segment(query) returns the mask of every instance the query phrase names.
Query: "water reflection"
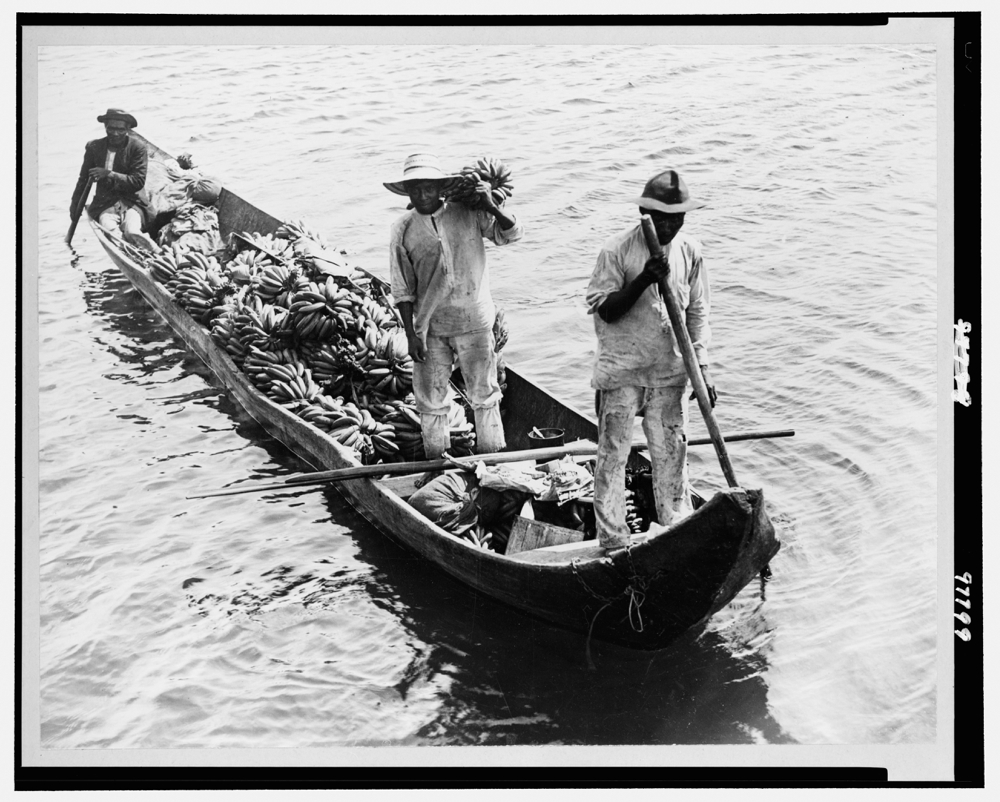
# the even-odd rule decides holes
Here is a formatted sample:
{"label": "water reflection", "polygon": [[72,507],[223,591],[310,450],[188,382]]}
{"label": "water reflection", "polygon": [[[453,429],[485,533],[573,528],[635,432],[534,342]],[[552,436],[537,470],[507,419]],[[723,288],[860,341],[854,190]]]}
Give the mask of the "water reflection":
{"label": "water reflection", "polygon": [[786,742],[790,740],[767,710],[766,660],[761,653],[734,654],[728,642],[718,633],[689,634],[664,650],[643,653],[592,640],[590,647],[594,668],[588,667],[586,636],[555,628],[474,592],[427,562],[412,558],[386,538],[355,532],[360,558],[378,568],[378,580],[368,588],[375,600],[392,608],[417,641],[432,645],[417,667],[425,680],[437,671],[451,676],[451,686],[434,720],[416,733],[417,742],[475,744],[633,744]]}

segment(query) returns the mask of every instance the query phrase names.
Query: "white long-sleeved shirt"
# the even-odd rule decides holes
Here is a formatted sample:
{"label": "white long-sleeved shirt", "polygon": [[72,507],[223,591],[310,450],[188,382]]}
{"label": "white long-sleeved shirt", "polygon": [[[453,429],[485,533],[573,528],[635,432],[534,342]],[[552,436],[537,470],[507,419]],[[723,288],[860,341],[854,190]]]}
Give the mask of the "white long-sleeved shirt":
{"label": "white long-sleeved shirt", "polygon": [[[641,227],[638,226],[609,238],[603,246],[589,284],[586,299],[589,314],[593,314],[598,341],[592,383],[594,389],[611,389],[628,386],[659,387],[683,385],[687,380],[685,365],[671,325],[666,305],[655,284],[647,288],[628,312],[616,321],[607,324],[596,311],[608,296],[624,287],[641,273],[650,255]],[[668,280],[678,300],[699,364],[708,364],[708,348],[711,336],[709,321],[710,305],[710,286],[708,272],[702,260],[700,243],[679,231],[667,248],[670,271]]]}
{"label": "white long-sleeved shirt", "polygon": [[463,204],[446,202],[436,211],[428,216],[411,209],[392,224],[390,236],[390,272],[392,292],[396,303],[411,302],[414,306],[414,331],[424,341],[429,333],[436,336],[453,336],[492,328],[496,313],[490,290],[484,242],[485,237],[500,246],[520,239],[524,229],[515,216],[508,213],[515,225],[505,232],[489,212],[473,210]]}

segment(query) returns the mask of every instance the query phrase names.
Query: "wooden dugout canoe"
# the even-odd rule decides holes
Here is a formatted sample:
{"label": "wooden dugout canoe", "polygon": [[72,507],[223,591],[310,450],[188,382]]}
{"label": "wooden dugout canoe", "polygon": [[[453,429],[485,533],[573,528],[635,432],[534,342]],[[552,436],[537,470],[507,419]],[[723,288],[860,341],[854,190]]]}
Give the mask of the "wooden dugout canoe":
{"label": "wooden dugout canoe", "polygon": [[[411,477],[356,479],[337,483],[338,490],[376,528],[481,593],[548,622],[626,646],[645,649],[661,648],[689,629],[700,627],[765,568],[780,548],[760,490],[726,489],[707,500],[695,496],[696,510],[690,517],[660,535],[636,537],[631,548],[608,555],[592,541],[524,551],[510,557],[480,548],[437,527],[406,503],[414,485]],[[136,259],[90,220],[97,239],[130,282],[261,426],[319,471],[359,466],[354,452],[260,393],[224,350],[217,346],[206,329],[183,310]],[[504,422],[509,450],[529,449],[527,434],[533,427],[560,427],[568,440],[597,440],[597,424],[508,366]],[[222,238],[233,232],[273,233],[282,222],[224,189],[218,204]],[[170,156],[133,132],[149,149],[152,177],[162,173],[154,168]],[[647,464],[643,453],[633,454],[635,467]]]}

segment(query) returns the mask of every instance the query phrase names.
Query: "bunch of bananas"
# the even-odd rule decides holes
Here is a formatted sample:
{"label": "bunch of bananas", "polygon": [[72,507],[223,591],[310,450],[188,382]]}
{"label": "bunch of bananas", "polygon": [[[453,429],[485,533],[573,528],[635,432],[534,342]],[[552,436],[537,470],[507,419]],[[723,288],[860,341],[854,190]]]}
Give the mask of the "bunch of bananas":
{"label": "bunch of bananas", "polygon": [[274,233],[274,238],[285,240],[292,242],[294,247],[295,242],[302,239],[311,240],[317,244],[322,248],[326,248],[326,244],[324,238],[318,233],[308,228],[302,219],[283,222]]}
{"label": "bunch of bananas", "polygon": [[271,383],[275,378],[267,369],[275,365],[290,366],[301,361],[300,356],[294,349],[288,348],[271,351],[265,351],[253,346],[249,346],[243,364],[243,369],[255,387],[262,392],[267,393],[270,388]]}
{"label": "bunch of bananas", "polygon": [[478,524],[476,524],[464,533],[462,537],[478,547],[483,549],[492,550],[492,533],[486,530]]}
{"label": "bunch of bananas", "polygon": [[295,412],[298,416],[325,432],[329,432],[340,420],[344,416],[343,409],[346,404],[352,404],[339,397],[332,398],[321,391],[308,402],[302,404]]}
{"label": "bunch of bananas", "polygon": [[397,458],[399,449],[394,440],[396,434],[392,425],[378,421],[369,410],[343,399],[333,399],[321,394],[313,399],[313,403],[300,408],[298,415],[326,432],[344,446],[353,449],[366,464],[378,460],[392,460]]}
{"label": "bunch of bananas", "polygon": [[401,458],[408,461],[422,460],[425,456],[423,446],[420,417],[414,405],[403,400],[397,400],[384,403],[388,410],[383,409],[382,422],[393,425],[395,436],[395,442],[399,446]]}
{"label": "bunch of bananas", "polygon": [[262,234],[258,232],[240,232],[242,236],[251,242],[267,256],[275,256],[280,260],[291,259],[293,255],[292,243],[288,239],[278,238],[270,234]]}
{"label": "bunch of bananas", "polygon": [[227,300],[236,293],[236,286],[229,281],[221,266],[214,258],[209,259],[199,252],[188,252],[181,260],[176,271],[167,283],[176,301],[196,319],[206,325],[210,325],[212,318],[224,311]]}
{"label": "bunch of bananas", "polygon": [[292,297],[297,293],[309,287],[309,281],[299,268],[294,266],[288,267],[282,264],[268,264],[261,270],[256,287],[257,294],[264,300],[287,309],[290,305]]}
{"label": "bunch of bananas", "polygon": [[449,452],[454,456],[468,456],[474,453],[476,444],[475,427],[467,418],[464,407],[453,400],[449,412],[449,424],[450,443]]}
{"label": "bunch of bananas", "polygon": [[266,255],[259,251],[248,249],[239,253],[231,260],[227,264],[230,280],[239,285],[257,285],[260,274],[264,267],[272,262]]}
{"label": "bunch of bananas", "polygon": [[255,348],[265,351],[280,351],[287,347],[291,340],[291,331],[287,323],[288,313],[283,307],[261,302],[255,295],[253,302],[243,304],[236,307],[233,313],[234,327],[241,342],[248,349]]}
{"label": "bunch of bananas", "polygon": [[394,322],[390,314],[375,300],[339,283],[331,276],[327,276],[324,285],[309,281],[292,296],[289,307],[296,336],[304,341],[330,342],[336,334],[353,341],[360,337],[365,341],[365,348],[370,350],[377,340],[381,327]]}
{"label": "bunch of bananas", "polygon": [[310,402],[320,394],[320,388],[314,381],[311,374],[311,370],[299,360],[289,363],[274,363],[264,367],[264,371],[269,377],[266,393],[280,404],[286,405],[297,406],[302,402]]}
{"label": "bunch of bananas", "polygon": [[[301,341],[329,342],[337,332],[339,319],[333,309],[337,308],[331,301],[331,295],[325,286],[321,287],[313,282],[307,282],[306,287],[297,291],[292,297],[289,309],[291,324],[297,338]],[[350,303],[344,300],[345,307],[350,310]]]}
{"label": "bunch of bananas", "polygon": [[387,398],[401,398],[412,390],[413,359],[408,352],[408,343],[405,333],[399,328],[380,331],[375,340],[372,354],[367,363],[366,383],[373,395],[380,395]]}
{"label": "bunch of bananas", "polygon": [[461,170],[461,178],[445,191],[446,200],[463,203],[471,208],[477,208],[480,204],[480,197],[476,190],[477,183],[485,180],[490,184],[492,197],[497,206],[501,206],[513,193],[514,186],[510,183],[511,171],[501,160],[494,157],[479,157],[474,165],[468,165]]}
{"label": "bunch of bananas", "polygon": [[175,257],[171,251],[165,250],[154,256],[146,262],[146,267],[154,279],[160,283],[166,285],[174,276],[179,266]]}
{"label": "bunch of bananas", "polygon": [[239,335],[235,316],[242,300],[238,291],[231,304],[227,304],[223,312],[216,316],[211,323],[211,333],[213,340],[224,348],[238,365],[242,365],[248,353],[248,349],[243,343]]}
{"label": "bunch of bananas", "polygon": [[336,377],[340,375],[341,371],[338,346],[333,343],[300,342],[298,348],[303,358],[311,367],[314,380],[322,386],[326,385]]}
{"label": "bunch of bananas", "polygon": [[646,519],[639,503],[639,499],[635,491],[631,489],[626,489],[625,493],[626,523],[631,533],[636,534],[647,531],[649,527],[649,523]]}

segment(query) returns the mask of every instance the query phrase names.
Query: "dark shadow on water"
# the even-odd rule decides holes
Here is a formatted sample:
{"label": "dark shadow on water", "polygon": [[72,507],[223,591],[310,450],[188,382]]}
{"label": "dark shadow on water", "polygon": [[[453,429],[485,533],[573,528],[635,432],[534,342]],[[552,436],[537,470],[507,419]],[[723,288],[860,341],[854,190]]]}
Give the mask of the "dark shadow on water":
{"label": "dark shadow on water", "polygon": [[[744,744],[793,742],[768,712],[765,658],[757,652],[736,656],[724,639],[713,631],[687,635],[666,649],[646,653],[591,640],[592,669],[587,662],[587,637],[546,624],[475,592],[364,523],[334,490],[325,490],[331,516],[349,526],[358,547],[356,557],[374,568],[365,589],[373,601],[394,614],[418,642],[429,645],[398,690],[405,695],[408,686],[443,672],[452,680],[448,694],[442,698],[438,716],[414,735],[413,743],[461,745],[482,744]],[[759,620],[753,630],[767,629],[760,611]]]}

